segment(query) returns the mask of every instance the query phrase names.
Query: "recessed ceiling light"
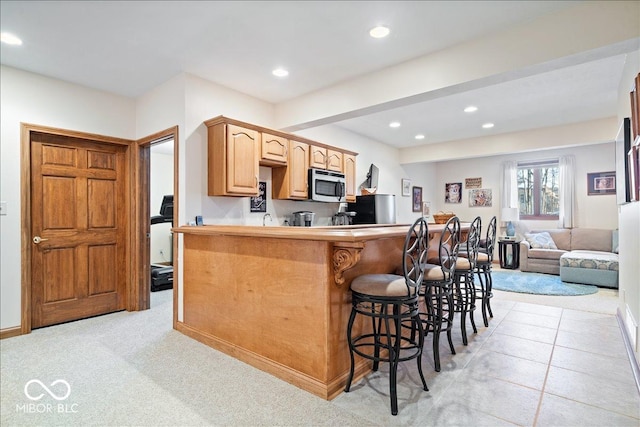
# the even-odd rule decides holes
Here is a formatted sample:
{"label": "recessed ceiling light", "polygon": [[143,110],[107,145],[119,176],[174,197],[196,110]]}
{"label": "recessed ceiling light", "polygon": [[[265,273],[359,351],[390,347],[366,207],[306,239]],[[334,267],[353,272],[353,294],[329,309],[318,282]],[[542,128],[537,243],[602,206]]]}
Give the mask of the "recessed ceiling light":
{"label": "recessed ceiling light", "polygon": [[279,77],[285,77],[289,75],[289,73],[286,69],[282,68],[277,68],[272,71],[272,73],[273,75]]}
{"label": "recessed ceiling light", "polygon": [[464,112],[469,113],[477,111],[479,109],[475,106],[469,106],[464,109]]}
{"label": "recessed ceiling light", "polygon": [[401,126],[400,122],[395,121],[393,122],[392,122],[388,125],[392,128],[397,128]]}
{"label": "recessed ceiling light", "polygon": [[20,39],[16,36],[10,33],[5,32],[1,32],[3,33],[0,33],[0,41],[7,44],[12,45],[22,45],[22,40]]}
{"label": "recessed ceiling light", "polygon": [[494,124],[492,123],[486,123],[482,125],[482,128],[487,129],[493,128],[494,126]]}
{"label": "recessed ceiling light", "polygon": [[420,140],[421,140],[425,138],[425,135],[421,134],[417,134],[415,137],[415,139]]}
{"label": "recessed ceiling light", "polygon": [[377,26],[373,28],[372,28],[369,33],[371,37],[376,38],[383,38],[389,35],[390,31],[388,27],[382,26]]}

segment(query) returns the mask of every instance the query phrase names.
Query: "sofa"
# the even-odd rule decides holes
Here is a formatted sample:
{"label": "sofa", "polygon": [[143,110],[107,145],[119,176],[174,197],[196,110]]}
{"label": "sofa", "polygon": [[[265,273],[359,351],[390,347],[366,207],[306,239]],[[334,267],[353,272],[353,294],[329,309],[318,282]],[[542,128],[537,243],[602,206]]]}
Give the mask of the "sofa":
{"label": "sofa", "polygon": [[618,277],[617,230],[613,230],[582,228],[565,229],[533,230],[524,234],[523,238],[520,243],[520,270],[524,272],[535,272],[560,275],[562,281],[574,283],[589,284],[613,288],[618,288]]}

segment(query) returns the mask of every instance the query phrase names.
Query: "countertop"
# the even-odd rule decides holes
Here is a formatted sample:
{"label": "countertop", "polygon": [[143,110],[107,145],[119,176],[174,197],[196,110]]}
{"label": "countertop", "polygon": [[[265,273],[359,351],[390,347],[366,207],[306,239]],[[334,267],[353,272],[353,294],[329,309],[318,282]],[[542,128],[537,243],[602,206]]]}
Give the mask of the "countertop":
{"label": "countertop", "polygon": [[315,226],[309,227],[279,226],[261,226],[227,225],[182,226],[171,229],[173,232],[186,234],[201,235],[219,235],[276,238],[300,240],[345,241],[360,241],[401,236],[407,234],[409,224],[377,224],[374,225]]}
{"label": "countertop", "polygon": [[[353,242],[396,237],[406,235],[410,224],[370,224],[365,225],[323,226],[302,227],[284,226],[262,226],[228,225],[183,226],[172,228],[172,232],[195,235],[220,235],[254,237],[287,239]],[[439,232],[444,228],[444,224],[429,224],[429,232]],[[469,225],[461,224],[463,230]]]}

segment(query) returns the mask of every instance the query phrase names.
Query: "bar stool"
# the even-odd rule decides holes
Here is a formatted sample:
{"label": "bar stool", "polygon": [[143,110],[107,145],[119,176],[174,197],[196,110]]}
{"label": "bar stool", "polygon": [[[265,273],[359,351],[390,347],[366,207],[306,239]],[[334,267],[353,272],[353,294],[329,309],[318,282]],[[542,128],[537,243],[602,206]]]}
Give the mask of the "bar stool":
{"label": "bar stool", "polygon": [[472,222],[467,236],[467,240],[461,244],[460,255],[457,259],[454,274],[454,297],[455,311],[460,313],[460,321],[463,344],[467,346],[468,342],[466,328],[466,316],[468,312],[474,333],[478,332],[475,324],[474,315],[476,296],[474,280],[480,240],[481,222],[481,217],[477,216]]}
{"label": "bar stool", "polygon": [[453,345],[451,332],[454,315],[454,305],[452,293],[452,289],[459,248],[460,230],[459,218],[455,216],[448,220],[440,236],[437,255],[424,266],[424,279],[420,294],[426,307],[426,312],[422,312],[427,336],[430,331],[434,334],[432,340],[435,371],[439,372],[441,368],[439,348],[440,334],[446,331],[450,349],[452,354],[456,353]]}
{"label": "bar stool", "polygon": [[491,220],[487,229],[484,248],[479,248],[478,257],[476,267],[476,273],[478,274],[479,288],[477,285],[475,290],[480,292],[480,296],[476,298],[481,299],[481,304],[483,319],[485,327],[488,327],[488,322],[487,311],[490,317],[494,317],[490,305],[490,300],[493,296],[492,291],[492,274],[491,276],[493,257],[496,240],[497,220],[495,215]]}
{"label": "bar stool", "polygon": [[[373,370],[377,371],[380,362],[389,362],[390,382],[391,413],[396,416],[398,412],[396,383],[398,363],[413,359],[417,360],[418,370],[424,391],[429,391],[422,370],[421,360],[424,342],[424,333],[418,307],[419,289],[422,283],[424,275],[423,267],[426,263],[428,242],[428,228],[426,220],[422,217],[415,221],[407,233],[403,249],[402,266],[403,275],[391,274],[367,274],[356,277],[351,283],[352,309],[347,328],[347,337],[350,353],[350,371],[344,392],[349,392],[354,373],[355,365],[354,353],[373,361]],[[371,319],[372,333],[364,333],[358,336],[352,336],[353,325],[357,315],[365,316]],[[411,329],[411,334],[402,334],[405,326]]]}

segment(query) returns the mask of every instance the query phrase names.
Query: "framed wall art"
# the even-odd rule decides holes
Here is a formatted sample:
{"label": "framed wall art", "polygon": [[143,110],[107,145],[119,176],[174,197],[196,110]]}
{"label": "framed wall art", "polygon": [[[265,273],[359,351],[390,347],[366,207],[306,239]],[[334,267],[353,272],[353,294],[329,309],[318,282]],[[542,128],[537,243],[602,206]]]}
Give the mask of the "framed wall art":
{"label": "framed wall art", "polygon": [[445,183],[445,203],[461,203],[462,183],[458,182],[459,183]]}
{"label": "framed wall art", "polygon": [[617,173],[614,171],[609,172],[587,173],[587,183],[588,195],[616,194],[616,174]]}
{"label": "framed wall art", "polygon": [[627,203],[631,201],[631,189],[630,180],[631,178],[629,160],[628,154],[631,148],[632,140],[631,142],[630,118],[624,118],[616,137],[615,144],[616,170],[616,183],[617,203],[618,205]]}
{"label": "framed wall art", "polygon": [[480,177],[478,178],[465,178],[465,188],[469,189],[474,188],[481,188],[482,186],[482,178]]}
{"label": "framed wall art", "polygon": [[259,195],[256,197],[250,197],[250,212],[266,212],[267,208],[266,187],[266,182],[259,182]]}
{"label": "framed wall art", "polygon": [[411,181],[408,179],[401,179],[402,196],[407,196],[405,197],[411,196]]}
{"label": "framed wall art", "polygon": [[413,189],[412,206],[412,211],[415,212],[422,212],[422,187],[415,187],[414,185]]}
{"label": "framed wall art", "polygon": [[492,207],[492,189],[473,189],[469,191],[469,207]]}
{"label": "framed wall art", "polygon": [[640,201],[640,136],[638,136],[631,147],[628,153],[628,163],[629,167],[628,174],[629,179],[630,201]]}

